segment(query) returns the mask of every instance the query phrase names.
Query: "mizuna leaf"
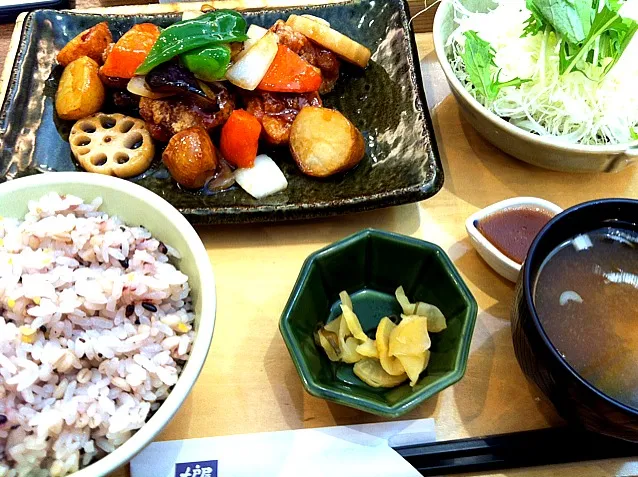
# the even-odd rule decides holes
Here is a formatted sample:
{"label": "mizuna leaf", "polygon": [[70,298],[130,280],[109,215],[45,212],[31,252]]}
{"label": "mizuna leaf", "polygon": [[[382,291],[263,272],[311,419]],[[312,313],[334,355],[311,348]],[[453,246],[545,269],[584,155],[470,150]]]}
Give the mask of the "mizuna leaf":
{"label": "mizuna leaf", "polygon": [[499,82],[500,70],[492,74],[492,67],[496,67],[494,60],[494,50],[489,43],[479,37],[475,31],[469,31],[465,32],[466,39],[464,49],[461,55],[471,82],[477,90],[488,102],[492,102],[497,96],[502,87],[517,86],[529,80],[517,78],[504,82]]}

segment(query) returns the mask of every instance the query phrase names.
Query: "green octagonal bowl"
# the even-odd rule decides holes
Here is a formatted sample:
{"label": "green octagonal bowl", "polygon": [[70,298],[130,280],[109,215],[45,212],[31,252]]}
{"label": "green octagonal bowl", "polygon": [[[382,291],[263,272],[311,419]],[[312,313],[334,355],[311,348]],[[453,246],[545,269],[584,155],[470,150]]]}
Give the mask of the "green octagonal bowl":
{"label": "green octagonal bowl", "polygon": [[[397,417],[411,410],[436,393],[460,380],[465,371],[477,310],[476,302],[446,253],[435,244],[405,236],[371,229],[366,229],[316,252],[306,259],[280,320],[280,330],[304,386],[311,395],[385,417]],[[401,284],[411,301],[424,301],[438,306],[446,317],[448,328],[441,332],[431,334],[432,344],[429,364],[413,388],[406,383],[394,388],[374,388],[365,384],[354,375],[351,364],[331,362],[320,347],[315,344],[313,335],[319,326],[337,317],[339,313],[339,291],[346,290],[352,298],[354,309],[366,333],[374,330],[383,316],[400,315],[401,309],[394,296],[394,292]]]}

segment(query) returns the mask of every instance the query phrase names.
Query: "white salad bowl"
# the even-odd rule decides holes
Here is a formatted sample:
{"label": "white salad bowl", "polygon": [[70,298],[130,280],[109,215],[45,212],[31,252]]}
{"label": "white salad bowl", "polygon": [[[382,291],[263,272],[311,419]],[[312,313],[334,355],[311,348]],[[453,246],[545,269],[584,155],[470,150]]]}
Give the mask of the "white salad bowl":
{"label": "white salad bowl", "polygon": [[38,199],[49,192],[75,195],[87,201],[101,196],[104,204],[99,208],[112,216],[117,216],[130,225],[143,225],[155,237],[177,249],[181,256],[174,265],[188,276],[195,313],[195,337],[188,360],[169,396],[147,422],[123,444],[113,452],[75,473],[73,477],[92,477],[106,475],[125,464],[155,438],[169,422],[187,397],[204,365],[213,336],[216,308],[215,280],[210,261],[203,243],[190,223],[171,205],[153,192],[131,182],[113,177],[82,172],[60,172],[40,174],[13,180],[0,184],[0,216],[21,218],[26,214],[28,201]]}
{"label": "white salad bowl", "polygon": [[473,246],[486,263],[500,275],[508,280],[515,283],[522,268],[522,265],[511,259],[504,254],[485,237],[478,229],[476,225],[479,221],[491,215],[504,210],[524,208],[537,209],[545,211],[552,216],[562,213],[563,209],[557,205],[553,203],[543,199],[532,197],[516,197],[498,202],[476,212],[466,219],[466,230]]}
{"label": "white salad bowl", "polygon": [[[434,19],[433,36],[436,53],[450,88],[461,109],[463,116],[484,138],[503,151],[516,158],[539,167],[558,171],[573,172],[614,172],[619,171],[638,160],[638,145],[634,143],[608,146],[568,144],[551,137],[542,137],[519,128],[490,111],[477,101],[464,87],[453,71],[448,58],[449,49],[445,44],[455,27],[452,0],[441,0]],[[462,0],[463,5],[470,11],[485,12],[494,7],[492,0]]]}

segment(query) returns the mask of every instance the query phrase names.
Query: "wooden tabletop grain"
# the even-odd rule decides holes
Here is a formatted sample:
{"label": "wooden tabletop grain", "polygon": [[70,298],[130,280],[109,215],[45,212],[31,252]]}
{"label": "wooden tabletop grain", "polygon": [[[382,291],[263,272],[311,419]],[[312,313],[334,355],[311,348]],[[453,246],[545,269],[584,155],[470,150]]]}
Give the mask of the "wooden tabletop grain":
{"label": "wooden tabletop grain", "polygon": [[11,35],[13,31],[14,25],[12,24],[0,24],[0,72],[3,69],[6,56],[8,52]]}
{"label": "wooden tabletop grain", "polygon": [[[514,287],[491,270],[472,248],[464,230],[464,220],[475,211],[494,202],[514,196],[529,195],[545,198],[565,207],[597,197],[638,197],[638,180],[634,167],[615,175],[577,175],[545,171],[514,160],[483,141],[462,117],[437,63],[430,34],[417,34],[423,77],[445,175],[445,187],[436,196],[424,202],[329,219],[272,225],[216,226],[198,228],[216,273],[218,304],[215,333],[208,360],[190,396],[159,438],[165,440],[373,422],[382,418],[317,399],[305,393],[278,330],[278,320],[305,257],[319,248],[368,226],[410,235],[437,243],[447,251],[476,298],[480,308],[466,374],[460,382],[432,398],[404,418],[434,417],[439,440],[541,428],[563,423],[546,399],[525,380],[515,359],[511,340],[509,316]],[[616,459],[589,463],[516,470],[491,475],[524,476],[589,476],[638,475],[638,459]],[[0,62],[6,56],[13,25],[0,25]],[[78,8],[114,6],[124,3],[112,0],[77,0]],[[127,476],[125,467],[112,476]]]}

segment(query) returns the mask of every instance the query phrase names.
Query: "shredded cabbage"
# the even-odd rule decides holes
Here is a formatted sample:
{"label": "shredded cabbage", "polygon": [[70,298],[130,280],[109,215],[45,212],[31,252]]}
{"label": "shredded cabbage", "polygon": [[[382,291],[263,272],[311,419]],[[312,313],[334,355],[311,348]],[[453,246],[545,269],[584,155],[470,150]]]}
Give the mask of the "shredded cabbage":
{"label": "shredded cabbage", "polygon": [[[554,136],[557,141],[590,145],[605,145],[632,142],[631,131],[638,123],[638,36],[634,37],[619,61],[601,82],[592,81],[578,71],[559,76],[559,54],[557,38],[553,32],[540,33],[535,36],[521,37],[525,20],[531,15],[523,0],[495,0],[496,8],[486,13],[471,12],[464,7],[461,0],[453,0],[456,28],[447,41],[452,69],[468,92],[491,111],[523,129],[544,136]],[[474,87],[470,82],[461,56],[467,31],[474,31],[495,49],[495,72],[501,69],[500,80],[504,82],[514,78],[532,79],[520,86],[502,88],[494,101],[489,104],[481,95],[477,95]]]}

